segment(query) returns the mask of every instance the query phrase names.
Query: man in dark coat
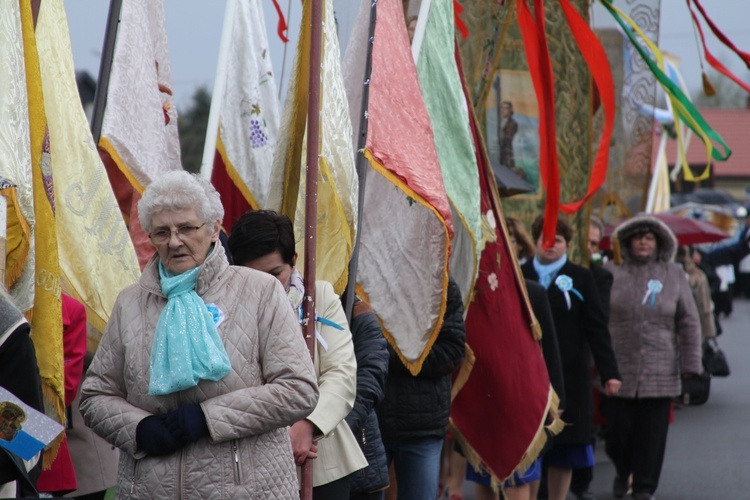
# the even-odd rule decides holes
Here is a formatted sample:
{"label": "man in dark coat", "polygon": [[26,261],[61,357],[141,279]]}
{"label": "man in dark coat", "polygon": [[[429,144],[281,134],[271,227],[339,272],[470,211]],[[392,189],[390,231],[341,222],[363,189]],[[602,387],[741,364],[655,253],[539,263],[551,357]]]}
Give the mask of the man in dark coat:
{"label": "man in dark coat", "polygon": [[451,398],[451,373],[460,366],[465,354],[466,335],[463,314],[463,305],[460,289],[451,277],[448,287],[446,309],[442,327],[418,375],[412,375],[389,344],[389,365],[385,399],[376,410],[389,464],[393,461],[396,474],[398,498],[406,500],[433,500],[437,497],[441,450],[450,414]]}
{"label": "man in dark coat", "polygon": [[593,450],[590,442],[593,411],[591,376],[591,353],[596,362],[605,391],[609,395],[616,394],[620,386],[620,378],[604,313],[591,271],[567,261],[567,248],[572,236],[572,229],[566,220],[560,219],[557,224],[555,240],[550,248],[545,248],[541,236],[544,220],[539,216],[532,226],[532,234],[537,246],[537,254],[533,259],[522,266],[524,277],[538,282],[546,288],[555,324],[563,367],[566,405],[562,418],[568,424],[561,434],[557,436],[553,447],[545,457],[545,463],[548,467],[548,490],[550,500],[561,500],[565,498],[570,484],[573,469],[593,465]]}

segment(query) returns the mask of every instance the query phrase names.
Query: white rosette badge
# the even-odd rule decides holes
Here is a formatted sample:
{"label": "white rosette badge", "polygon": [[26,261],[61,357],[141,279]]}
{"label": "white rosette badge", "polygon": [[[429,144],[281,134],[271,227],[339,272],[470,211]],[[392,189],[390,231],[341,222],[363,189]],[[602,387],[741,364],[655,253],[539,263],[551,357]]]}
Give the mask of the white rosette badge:
{"label": "white rosette badge", "polygon": [[650,308],[655,308],[656,296],[661,292],[663,288],[663,284],[658,280],[650,280],[647,284],[647,290],[642,301],[642,303],[644,306],[648,300]]}
{"label": "white rosette badge", "polygon": [[560,275],[556,278],[555,283],[558,288],[564,295],[568,309],[569,311],[572,305],[570,296],[570,292],[571,293],[575,294],[583,303],[584,299],[580,292],[573,287],[573,282],[572,278],[566,275]]}

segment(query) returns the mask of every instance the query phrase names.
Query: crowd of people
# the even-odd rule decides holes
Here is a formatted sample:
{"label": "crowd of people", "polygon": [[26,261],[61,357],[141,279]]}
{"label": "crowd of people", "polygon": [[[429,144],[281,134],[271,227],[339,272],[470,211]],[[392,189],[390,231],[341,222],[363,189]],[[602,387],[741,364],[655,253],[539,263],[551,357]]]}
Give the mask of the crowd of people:
{"label": "crowd of people", "polygon": [[[542,329],[542,351],[565,426],[528,469],[516,471],[497,492],[493,490],[489,475],[460,460],[462,449],[446,437],[451,407],[451,377],[466,355],[463,302],[457,283],[450,278],[442,327],[417,376],[410,372],[383,335],[377,316],[368,303],[357,297],[350,321],[330,282],[315,283],[316,327],[312,360],[301,331],[304,282],[297,268],[294,229],[289,218],[271,211],[250,211],[236,222],[226,243],[219,238],[223,209],[218,194],[208,181],[182,171],[165,174],[147,187],[138,205],[140,222],[157,250],[137,283],[121,291],[94,359],[85,356],[85,309],[74,301],[65,306],[66,404],[71,406],[68,436],[51,469],[41,473],[39,463],[21,461],[0,447],[2,493],[68,495],[91,499],[104,497],[105,490],[114,486],[118,497],[207,498],[295,498],[299,496],[301,466],[313,459],[313,499],[458,499],[463,478],[476,483],[477,498],[564,499],[569,492],[588,500],[594,462],[594,412],[600,408],[607,421],[602,436],[617,473],[612,489],[616,498],[652,499],[658,486],[673,401],[682,392],[681,381],[701,374],[701,342],[717,335],[710,281],[700,267],[737,262],[750,252],[744,237],[731,247],[703,254],[679,247],[671,229],[653,215],[638,215],[619,225],[612,236],[614,256],[605,263],[598,248],[605,228],[593,218],[589,230],[589,263],[574,264],[567,254],[575,232],[563,217],[557,223],[554,241],[544,242],[542,217],[533,222],[530,237],[519,220],[507,219],[511,248],[516,251],[532,307]],[[28,325],[7,294],[1,294],[0,343],[2,384],[31,407],[44,410]],[[21,369],[28,373],[21,382],[6,371]],[[83,486],[86,475],[101,478],[94,487]]]}

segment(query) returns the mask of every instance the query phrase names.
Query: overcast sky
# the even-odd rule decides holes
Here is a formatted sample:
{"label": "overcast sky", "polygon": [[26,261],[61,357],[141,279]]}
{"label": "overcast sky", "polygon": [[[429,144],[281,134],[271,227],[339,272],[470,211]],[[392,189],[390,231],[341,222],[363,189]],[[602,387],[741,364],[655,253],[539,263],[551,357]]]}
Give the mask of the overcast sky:
{"label": "overcast sky", "polygon": [[[175,95],[180,110],[188,105],[195,89],[202,85],[210,89],[213,85],[225,4],[225,0],[164,0]],[[98,74],[100,57],[109,2],[102,0],[65,0],[76,69],[88,71],[96,80]],[[692,91],[700,87],[700,69],[693,29],[685,0],[662,0],[662,16],[659,45],[664,50],[677,55],[681,60],[681,71]],[[750,51],[750,30],[746,27],[750,16],[750,0],[703,1],[708,13],[719,27],[741,50]],[[270,0],[262,0],[265,10],[272,57],[277,80],[281,77],[284,46],[276,35],[277,15]],[[299,0],[278,0],[284,10],[291,3],[292,13],[289,20],[291,41],[288,45],[284,78],[288,77],[295,47],[301,13]],[[348,39],[349,27],[357,11],[358,0],[335,0],[342,44]],[[711,41],[714,35],[708,34],[710,48],[728,67],[746,81],[750,79],[748,71],[737,57]],[[611,16],[598,8],[594,13],[595,26],[613,25]]]}

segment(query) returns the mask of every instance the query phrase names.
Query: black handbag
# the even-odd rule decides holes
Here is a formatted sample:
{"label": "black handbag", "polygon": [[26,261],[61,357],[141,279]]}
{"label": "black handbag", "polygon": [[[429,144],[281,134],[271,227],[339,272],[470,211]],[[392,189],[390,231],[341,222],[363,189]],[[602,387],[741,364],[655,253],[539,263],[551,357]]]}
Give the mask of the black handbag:
{"label": "black handbag", "polygon": [[707,338],[703,343],[703,355],[702,359],[704,368],[710,375],[720,377],[726,377],[730,375],[730,371],[726,357],[724,353],[720,348],[716,339],[717,338]]}
{"label": "black handbag", "polygon": [[696,406],[705,404],[709,398],[710,390],[711,375],[708,372],[704,371],[700,375],[682,379],[682,393],[680,397],[680,402],[685,405]]}

